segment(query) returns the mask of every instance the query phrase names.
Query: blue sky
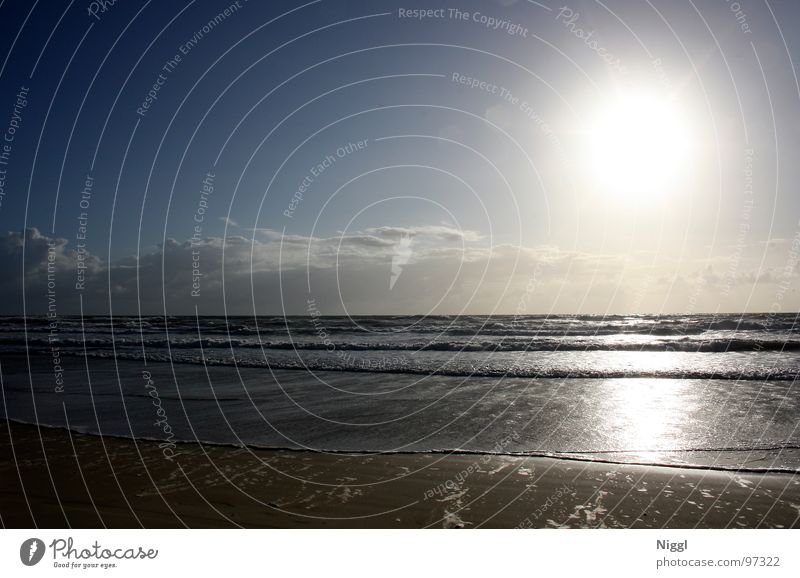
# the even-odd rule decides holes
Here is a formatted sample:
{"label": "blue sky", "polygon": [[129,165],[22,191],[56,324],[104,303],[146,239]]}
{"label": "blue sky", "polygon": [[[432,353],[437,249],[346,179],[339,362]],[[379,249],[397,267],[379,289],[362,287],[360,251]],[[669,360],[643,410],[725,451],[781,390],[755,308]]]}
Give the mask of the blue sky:
{"label": "blue sky", "polygon": [[[654,1],[648,2],[538,2],[503,0],[443,4],[386,2],[197,2],[119,2],[92,17],[88,2],[5,2],[0,8],[0,42],[5,50],[0,89],[0,129],[7,129],[21,86],[29,89],[12,145],[0,213],[9,268],[22,272],[21,241],[30,242],[25,271],[36,276],[35,247],[58,239],[63,311],[74,310],[73,283],[79,216],[87,212],[86,250],[93,255],[90,286],[100,312],[107,311],[109,288],[121,311],[131,311],[135,289],[126,273],[151,259],[154,269],[142,274],[164,290],[144,300],[154,310],[215,313],[229,305],[219,292],[224,277],[241,312],[303,312],[304,295],[324,294],[329,313],[513,312],[534,273],[543,288],[535,312],[768,310],[788,283],[780,308],[798,308],[795,238],[799,216],[800,93],[793,64],[800,62],[800,6],[793,2]],[[594,117],[617,93],[641,89],[679,101],[692,151],[660,193],[616,195],[598,186],[582,144]],[[385,284],[399,237],[415,237],[404,280],[390,291]],[[202,246],[203,297],[191,300],[191,276],[171,271],[192,271],[192,252]],[[6,313],[20,310],[20,282],[6,279]],[[80,206],[87,174],[94,180],[89,206]],[[41,307],[36,278],[30,279],[31,307]],[[400,16],[419,8],[439,11],[423,19]],[[145,114],[137,113],[154,85],[159,88]],[[314,178],[300,200],[294,196],[309,174]],[[213,193],[202,195],[207,173],[213,173]],[[284,232],[284,245],[299,247],[276,258]],[[169,71],[163,67],[177,55],[182,57]]]}

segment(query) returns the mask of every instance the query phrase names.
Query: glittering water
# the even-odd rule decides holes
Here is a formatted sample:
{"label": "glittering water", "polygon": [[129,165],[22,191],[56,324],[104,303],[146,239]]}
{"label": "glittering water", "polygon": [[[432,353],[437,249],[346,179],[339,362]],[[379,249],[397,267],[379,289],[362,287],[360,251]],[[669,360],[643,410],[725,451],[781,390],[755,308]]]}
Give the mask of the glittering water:
{"label": "glittering water", "polygon": [[[3,356],[3,411],[13,419],[113,435],[339,451],[461,451],[554,454],[584,459],[685,464],[754,469],[800,469],[800,397],[795,386],[800,338],[793,315],[749,316],[523,317],[343,318],[125,318],[62,319],[54,338],[43,320],[2,319],[0,327]],[[55,347],[64,368],[63,391],[56,390],[52,356]],[[158,408],[167,416],[169,431],[156,424]],[[29,377],[23,351],[31,353],[33,374]],[[147,370],[152,385],[148,388],[142,372]]]}

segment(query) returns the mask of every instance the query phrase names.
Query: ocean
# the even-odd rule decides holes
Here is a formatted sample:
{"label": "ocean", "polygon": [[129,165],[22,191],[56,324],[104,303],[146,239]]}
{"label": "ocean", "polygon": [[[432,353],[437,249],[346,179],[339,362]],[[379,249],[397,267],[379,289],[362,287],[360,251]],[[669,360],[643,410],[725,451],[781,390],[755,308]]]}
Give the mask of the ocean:
{"label": "ocean", "polygon": [[98,434],[158,440],[173,445],[183,442],[338,452],[466,452],[557,456],[571,459],[737,469],[800,471],[800,395],[795,385],[800,365],[800,330],[795,313],[740,315],[532,316],[220,317],[60,317],[52,327],[47,318],[0,317],[0,361],[2,365],[2,413],[7,419]]}

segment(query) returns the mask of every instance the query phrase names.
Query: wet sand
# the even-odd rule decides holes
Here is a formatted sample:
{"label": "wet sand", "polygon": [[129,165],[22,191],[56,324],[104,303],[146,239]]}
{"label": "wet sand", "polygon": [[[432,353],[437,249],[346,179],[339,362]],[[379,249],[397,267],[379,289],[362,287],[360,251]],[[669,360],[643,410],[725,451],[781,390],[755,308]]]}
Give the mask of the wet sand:
{"label": "wet sand", "polygon": [[284,527],[513,528],[517,527],[772,528],[800,527],[800,476],[780,473],[742,473],[712,470],[613,464],[544,458],[462,454],[412,454],[350,455],[281,450],[262,450],[195,444],[179,444],[174,459],[168,459],[156,442],[94,436],[0,420],[0,514],[3,527]]}

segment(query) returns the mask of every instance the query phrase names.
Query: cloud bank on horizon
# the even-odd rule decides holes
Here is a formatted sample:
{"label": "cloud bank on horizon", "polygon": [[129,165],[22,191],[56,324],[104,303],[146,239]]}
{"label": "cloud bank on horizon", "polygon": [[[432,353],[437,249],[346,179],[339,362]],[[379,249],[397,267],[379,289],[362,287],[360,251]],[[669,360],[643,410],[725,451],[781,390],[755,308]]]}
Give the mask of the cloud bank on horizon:
{"label": "cloud bank on horizon", "polygon": [[[488,245],[477,231],[462,231],[443,225],[412,227],[380,227],[327,238],[284,234],[270,229],[256,230],[252,236],[209,237],[183,241],[172,239],[137,254],[109,262],[91,253],[82,256],[83,272],[79,274],[77,253],[65,239],[48,236],[33,228],[0,236],[0,268],[5,271],[22,271],[24,256],[26,311],[30,314],[47,314],[50,303],[59,315],[78,315],[82,301],[84,314],[161,315],[221,314],[236,315],[308,315],[310,299],[315,311],[328,315],[497,314],[600,313],[611,314],[673,313],[691,314],[733,310],[781,313],[800,309],[800,272],[797,261],[800,254],[800,239],[774,239],[763,245],[744,248],[735,268],[730,258],[693,260],[689,266],[677,257],[669,260],[674,268],[672,275],[657,274],[652,265],[654,255],[643,252],[622,256],[563,251],[551,246]],[[0,282],[0,313],[8,315],[22,312],[22,279],[7,274]],[[414,239],[406,264],[392,287],[392,260],[403,237]],[[198,268],[191,267],[198,250],[203,257]]]}

